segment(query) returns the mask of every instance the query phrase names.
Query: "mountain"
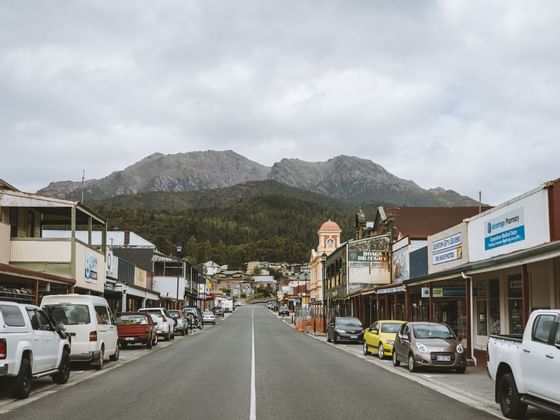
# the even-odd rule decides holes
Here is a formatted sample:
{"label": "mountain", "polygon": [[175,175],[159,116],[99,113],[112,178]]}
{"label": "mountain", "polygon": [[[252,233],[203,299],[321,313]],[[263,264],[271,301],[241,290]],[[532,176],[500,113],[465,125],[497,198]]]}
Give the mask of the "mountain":
{"label": "mountain", "polygon": [[327,195],[331,197],[356,202],[385,202],[403,206],[476,206],[477,202],[469,197],[463,196],[453,191],[440,188],[425,190],[412,181],[399,178],[390,173],[381,166],[369,160],[348,156],[341,155],[324,162],[307,162],[296,159],[284,159],[273,165],[269,177],[279,182]]}
{"label": "mountain", "polygon": [[[272,180],[290,186],[355,203],[367,202],[376,203],[382,202],[399,206],[472,206],[478,204],[475,200],[444,188],[423,189],[412,181],[402,179],[390,173],[381,166],[369,160],[344,155],[333,158],[325,162],[307,162],[296,159],[282,159],[270,168],[248,159],[232,151],[207,151],[165,155],[156,153],[120,171],[114,172],[104,178],[97,180],[89,180],[84,183],[85,201],[102,199],[125,195],[153,192],[180,192],[206,190],[229,187],[252,181]],[[44,195],[80,199],[81,193],[81,183],[70,181],[53,182],[37,192]]]}
{"label": "mountain", "polygon": [[[266,180],[271,169],[252,161],[232,151],[227,151],[213,151],[182,153],[167,155],[156,153],[151,155],[121,171],[114,172],[104,178],[97,180],[89,180],[84,183],[85,196],[87,200],[108,198],[120,195],[124,195],[155,191],[176,192],[218,188],[231,186],[249,181]],[[38,191],[39,194],[68,198],[79,199],[81,194],[81,183],[71,181],[51,182],[47,187]]]}

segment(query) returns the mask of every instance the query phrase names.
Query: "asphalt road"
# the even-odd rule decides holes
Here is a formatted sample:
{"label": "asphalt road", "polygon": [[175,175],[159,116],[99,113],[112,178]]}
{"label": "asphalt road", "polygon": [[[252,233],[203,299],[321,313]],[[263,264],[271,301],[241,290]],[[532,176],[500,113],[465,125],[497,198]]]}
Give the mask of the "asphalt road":
{"label": "asphalt road", "polygon": [[[263,307],[243,307],[217,326],[206,328],[199,334],[182,339],[165,348],[158,348],[146,356],[22,406],[1,416],[0,419],[89,419],[233,419],[407,419],[482,419],[494,417],[453,400],[323,343],[297,333]],[[252,344],[254,330],[254,384],[252,388]]]}

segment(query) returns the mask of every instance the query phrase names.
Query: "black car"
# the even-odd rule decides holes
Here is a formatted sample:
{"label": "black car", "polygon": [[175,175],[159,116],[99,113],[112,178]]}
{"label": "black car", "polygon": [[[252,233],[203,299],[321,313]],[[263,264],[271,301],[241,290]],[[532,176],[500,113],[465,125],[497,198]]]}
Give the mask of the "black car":
{"label": "black car", "polygon": [[361,321],[357,318],[353,317],[335,317],[329,324],[327,328],[327,340],[336,344],[341,341],[346,341],[351,342],[362,343],[364,331]]}
{"label": "black car", "polygon": [[289,316],[290,314],[289,309],[287,307],[283,307],[278,310],[278,315],[283,316]]}

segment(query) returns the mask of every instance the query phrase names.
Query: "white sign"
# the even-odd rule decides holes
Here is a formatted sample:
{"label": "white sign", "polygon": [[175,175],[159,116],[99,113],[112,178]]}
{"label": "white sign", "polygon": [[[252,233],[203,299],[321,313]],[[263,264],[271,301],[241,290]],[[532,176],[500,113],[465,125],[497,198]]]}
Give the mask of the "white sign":
{"label": "white sign", "polygon": [[428,287],[422,287],[421,292],[421,297],[424,298],[429,298],[430,296],[430,288]]}
{"label": "white sign", "polygon": [[432,255],[432,261],[433,265],[441,264],[446,262],[453,261],[457,260],[462,258],[462,248],[460,245],[459,247],[446,251],[436,254]]}
{"label": "white sign", "polygon": [[455,234],[439,240],[432,242],[432,253],[437,253],[442,252],[451,248],[455,248],[462,244],[462,235],[460,232]]}
{"label": "white sign", "polygon": [[85,263],[85,271],[84,276],[86,282],[93,283],[97,282],[98,275],[97,270],[97,255],[86,252],[85,257],[86,258]]}

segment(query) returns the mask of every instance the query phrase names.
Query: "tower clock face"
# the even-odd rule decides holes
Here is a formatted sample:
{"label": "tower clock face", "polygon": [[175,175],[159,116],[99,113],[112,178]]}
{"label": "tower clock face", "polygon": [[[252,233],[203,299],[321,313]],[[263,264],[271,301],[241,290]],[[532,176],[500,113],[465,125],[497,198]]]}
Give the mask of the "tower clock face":
{"label": "tower clock face", "polygon": [[328,239],[327,242],[327,246],[329,247],[333,247],[334,245],[334,240],[332,239]]}

